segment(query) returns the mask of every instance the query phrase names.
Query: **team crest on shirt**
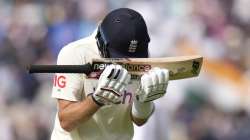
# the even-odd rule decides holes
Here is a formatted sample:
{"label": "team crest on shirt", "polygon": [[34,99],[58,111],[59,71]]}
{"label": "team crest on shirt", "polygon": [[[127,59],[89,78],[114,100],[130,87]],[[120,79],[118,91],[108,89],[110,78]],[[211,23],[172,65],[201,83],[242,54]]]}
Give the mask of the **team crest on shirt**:
{"label": "team crest on shirt", "polygon": [[138,41],[136,40],[131,40],[130,43],[128,50],[128,52],[133,53],[135,53],[138,45]]}

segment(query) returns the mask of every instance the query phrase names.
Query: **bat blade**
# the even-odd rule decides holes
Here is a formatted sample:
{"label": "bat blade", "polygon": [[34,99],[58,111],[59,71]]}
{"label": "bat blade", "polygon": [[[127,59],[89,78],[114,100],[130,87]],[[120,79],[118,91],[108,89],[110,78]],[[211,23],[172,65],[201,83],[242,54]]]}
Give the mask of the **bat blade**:
{"label": "bat blade", "polygon": [[92,64],[78,65],[31,65],[28,69],[29,73],[84,73],[89,76],[87,77],[90,78],[94,78],[94,79],[98,78],[107,65],[112,64],[119,64],[126,68],[130,74],[131,74],[134,79],[138,78],[144,73],[148,71],[154,67],[166,68],[170,71],[170,75],[169,79],[171,80],[175,80],[194,77],[199,75],[201,69],[203,58],[202,56],[196,55],[194,56],[180,56],[174,57],[152,58],[107,58],[93,59],[91,63]]}
{"label": "bat blade", "polygon": [[194,56],[181,56],[173,57],[153,58],[117,58],[93,59],[92,64],[92,72],[89,76],[89,78],[96,78],[100,75],[100,71],[104,70],[105,67],[110,64],[117,64],[121,65],[128,70],[128,71],[132,76],[132,78],[136,78],[135,79],[139,77],[144,73],[148,71],[154,67],[166,68],[170,71],[170,75],[169,79],[171,80],[175,80],[194,77],[199,75],[201,69],[203,58],[202,56],[196,55]]}

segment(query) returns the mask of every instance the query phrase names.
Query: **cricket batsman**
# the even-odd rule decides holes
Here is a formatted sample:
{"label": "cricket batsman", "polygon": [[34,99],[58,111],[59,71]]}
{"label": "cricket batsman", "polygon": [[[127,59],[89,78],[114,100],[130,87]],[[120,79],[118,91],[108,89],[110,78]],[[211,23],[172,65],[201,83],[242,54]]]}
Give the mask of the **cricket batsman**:
{"label": "cricket batsman", "polygon": [[[126,69],[119,65],[111,64],[106,67],[101,74],[98,79],[90,79],[84,74],[68,74],[58,73],[55,75],[52,94],[52,97],[57,99],[58,109],[55,119],[54,128],[50,140],[132,140],[134,132],[133,129],[133,123],[140,126],[146,123],[154,111],[154,100],[161,98],[166,93],[169,77],[169,70],[155,67],[137,79],[133,79]],[[88,37],[71,43],[62,48],[58,56],[57,65],[83,65],[89,62],[94,58],[144,58],[148,57],[148,45],[150,41],[146,24],[142,16],[137,12],[131,9],[125,8],[121,8],[110,12],[101,22],[96,30]]]}

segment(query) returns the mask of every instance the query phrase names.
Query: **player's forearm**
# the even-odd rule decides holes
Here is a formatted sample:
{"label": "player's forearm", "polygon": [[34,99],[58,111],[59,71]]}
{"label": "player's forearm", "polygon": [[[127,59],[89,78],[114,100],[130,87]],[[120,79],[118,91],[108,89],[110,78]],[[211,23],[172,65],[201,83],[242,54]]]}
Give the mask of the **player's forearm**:
{"label": "player's forearm", "polygon": [[59,118],[61,126],[64,130],[69,131],[73,130],[77,125],[80,121],[81,123],[87,121],[99,108],[99,106],[94,103],[91,97],[87,97],[86,99],[80,102],[71,103],[65,107],[63,109],[59,110]]}

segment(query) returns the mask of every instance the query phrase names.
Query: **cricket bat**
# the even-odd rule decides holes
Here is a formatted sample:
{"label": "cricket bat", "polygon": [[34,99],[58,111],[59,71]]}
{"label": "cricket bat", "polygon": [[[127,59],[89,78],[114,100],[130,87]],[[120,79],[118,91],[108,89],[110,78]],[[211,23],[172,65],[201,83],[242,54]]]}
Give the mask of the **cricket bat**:
{"label": "cricket bat", "polygon": [[31,65],[28,69],[29,73],[84,73],[89,77],[87,78],[92,78],[97,79],[100,75],[107,65],[114,64],[118,64],[122,66],[126,69],[128,70],[132,77],[132,79],[136,79],[138,78],[144,73],[148,71],[154,67],[166,68],[170,71],[169,75],[169,79],[171,80],[175,80],[194,77],[198,76],[200,72],[202,65],[203,57],[198,55],[193,55],[191,56],[181,56],[173,57],[151,58],[107,58],[93,59],[91,63],[88,63],[84,65]]}

